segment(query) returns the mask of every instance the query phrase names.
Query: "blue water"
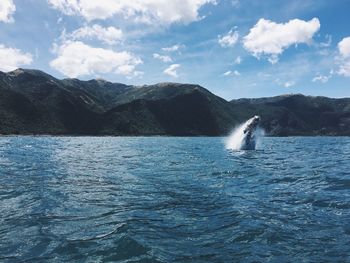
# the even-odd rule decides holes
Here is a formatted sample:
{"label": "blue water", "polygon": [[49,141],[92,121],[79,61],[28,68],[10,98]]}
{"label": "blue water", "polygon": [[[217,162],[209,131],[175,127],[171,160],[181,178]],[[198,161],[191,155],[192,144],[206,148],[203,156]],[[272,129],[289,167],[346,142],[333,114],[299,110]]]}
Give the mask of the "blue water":
{"label": "blue water", "polygon": [[350,262],[350,138],[320,137],[263,138],[260,150],[252,151],[231,152],[225,149],[223,138],[173,138],[153,137],[149,138],[27,137],[0,137],[0,262]]}

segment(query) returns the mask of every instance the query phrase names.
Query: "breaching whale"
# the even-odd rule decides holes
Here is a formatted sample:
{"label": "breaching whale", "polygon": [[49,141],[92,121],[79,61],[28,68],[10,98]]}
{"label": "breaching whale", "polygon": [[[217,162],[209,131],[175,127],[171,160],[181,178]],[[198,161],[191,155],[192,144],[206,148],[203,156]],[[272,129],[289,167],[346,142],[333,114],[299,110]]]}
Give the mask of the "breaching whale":
{"label": "breaching whale", "polygon": [[227,149],[236,150],[254,150],[256,146],[256,142],[258,138],[261,133],[260,131],[257,131],[260,120],[260,116],[254,116],[241,125],[235,129],[227,139],[226,142],[226,147]]}
{"label": "breaching whale", "polygon": [[256,145],[256,136],[255,132],[258,126],[260,121],[260,117],[256,115],[257,116],[255,116],[247,121],[243,131],[244,136],[242,142],[241,146],[241,150],[254,150]]}

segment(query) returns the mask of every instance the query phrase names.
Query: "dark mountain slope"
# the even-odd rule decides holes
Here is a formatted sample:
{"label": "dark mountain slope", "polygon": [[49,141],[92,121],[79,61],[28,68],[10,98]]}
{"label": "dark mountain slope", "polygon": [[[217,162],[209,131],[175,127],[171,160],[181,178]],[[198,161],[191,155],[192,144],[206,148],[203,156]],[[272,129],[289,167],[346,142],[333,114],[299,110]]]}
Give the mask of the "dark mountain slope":
{"label": "dark mountain slope", "polygon": [[240,119],[243,120],[253,114],[258,114],[262,116],[262,125],[270,135],[350,135],[350,99],[332,99],[324,97],[314,97],[297,94],[295,95],[287,95],[268,98],[232,100],[231,103],[236,113],[240,113]]}
{"label": "dark mountain slope", "polygon": [[[22,99],[26,101],[28,110],[16,116],[16,102],[10,107],[3,101],[0,108],[6,116],[0,124],[0,132],[6,134],[10,133],[61,134],[91,134],[140,135],[144,134],[193,135],[217,135],[227,133],[236,122],[230,103],[214,95],[205,89],[197,85],[166,83],[148,86],[136,87],[119,84],[115,84],[99,80],[83,81],[72,79],[59,80],[41,71],[19,69],[9,73],[0,75],[0,84],[3,89],[11,93],[18,100]],[[5,119],[12,120],[5,123]]]}
{"label": "dark mountain slope", "polygon": [[27,130],[31,130],[35,124],[39,117],[40,113],[32,103],[24,96],[13,91],[6,89],[0,84],[0,127],[1,133],[8,134],[17,134],[26,133]]}
{"label": "dark mountain slope", "polygon": [[38,134],[82,134],[95,132],[96,128],[91,120],[98,118],[98,114],[93,111],[97,103],[86,93],[69,90],[58,80],[49,75],[39,71],[19,69],[7,74],[1,74],[0,86],[1,90],[0,104],[1,106],[0,110],[5,115],[0,120],[0,133],[9,133]]}
{"label": "dark mountain slope", "polygon": [[[177,84],[168,83],[159,85],[149,86],[143,93],[141,88],[136,92],[138,96],[135,96],[136,99],[122,104],[106,113],[102,133],[113,134],[115,127],[124,127],[118,131],[122,134],[132,134],[136,135],[147,134],[153,134],[176,135],[180,136],[189,135],[214,135],[227,134],[233,126],[237,124],[234,113],[229,103],[198,86],[192,85],[181,85],[181,89]],[[122,118],[126,116],[127,114],[128,118]]]}
{"label": "dark mountain slope", "polygon": [[136,100],[142,100],[140,99],[151,101],[165,99],[171,99],[180,95],[191,93],[196,91],[200,91],[204,94],[214,95],[202,87],[198,85],[189,84],[171,83],[160,83],[153,85],[145,85],[140,87],[136,87],[127,91],[124,93],[120,94],[116,100],[117,105],[124,104]]}
{"label": "dark mountain slope", "polygon": [[106,111],[111,109],[117,105],[120,95],[130,90],[134,90],[135,87],[119,83],[113,83],[100,79],[95,80],[83,81],[76,79],[65,79],[61,81],[64,86],[69,90],[74,90],[89,94],[90,97],[94,99],[99,105],[96,109],[102,111]]}
{"label": "dark mountain slope", "polygon": [[251,99],[241,99],[228,102],[198,85],[171,83],[163,83],[138,87],[98,80],[82,81],[75,79],[69,79],[59,80],[43,72],[36,70],[20,69],[7,73],[0,72],[0,134],[52,134],[85,135],[173,135],[181,136],[190,135],[225,135],[238,124],[255,115],[260,115],[262,119],[262,125],[269,135],[350,135],[350,99],[333,99],[322,97],[314,97],[299,95],[288,95],[269,98]]}

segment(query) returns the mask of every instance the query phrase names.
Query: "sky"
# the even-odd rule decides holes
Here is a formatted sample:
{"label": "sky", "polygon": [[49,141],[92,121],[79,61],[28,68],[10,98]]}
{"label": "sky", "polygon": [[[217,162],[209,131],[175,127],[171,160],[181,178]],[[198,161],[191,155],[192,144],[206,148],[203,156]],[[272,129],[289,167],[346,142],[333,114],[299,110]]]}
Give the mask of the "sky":
{"label": "sky", "polygon": [[350,97],[350,0],[292,0],[288,1],[268,0],[109,0],[0,0],[0,71],[8,72],[20,67],[42,70],[58,78],[78,78],[84,80],[100,78],[110,81],[136,85],[153,84],[161,82],[175,82],[199,84],[215,94],[228,100],[245,97],[265,97],[283,94],[298,93],[309,95],[336,97]]}

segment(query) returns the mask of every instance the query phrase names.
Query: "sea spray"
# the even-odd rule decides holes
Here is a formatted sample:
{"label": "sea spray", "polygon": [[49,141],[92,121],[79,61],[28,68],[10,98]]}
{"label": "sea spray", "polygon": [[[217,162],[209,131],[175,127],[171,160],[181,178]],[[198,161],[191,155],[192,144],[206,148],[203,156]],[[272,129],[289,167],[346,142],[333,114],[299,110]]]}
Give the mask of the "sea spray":
{"label": "sea spray", "polygon": [[260,116],[255,116],[248,120],[234,129],[230,136],[226,139],[225,144],[227,149],[234,150],[253,150],[257,147],[255,146],[260,144],[260,138],[264,136],[264,130],[258,127],[258,124],[260,120]]}

